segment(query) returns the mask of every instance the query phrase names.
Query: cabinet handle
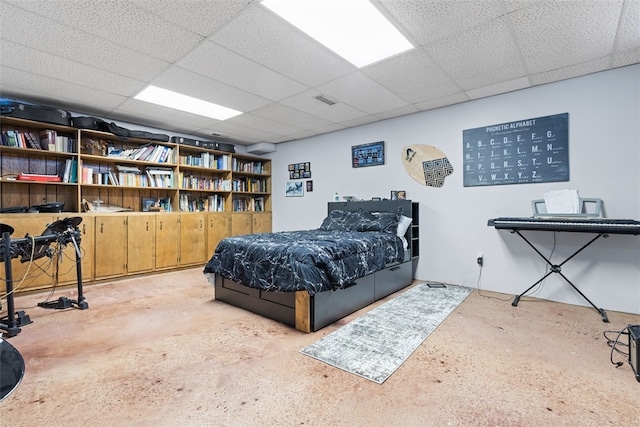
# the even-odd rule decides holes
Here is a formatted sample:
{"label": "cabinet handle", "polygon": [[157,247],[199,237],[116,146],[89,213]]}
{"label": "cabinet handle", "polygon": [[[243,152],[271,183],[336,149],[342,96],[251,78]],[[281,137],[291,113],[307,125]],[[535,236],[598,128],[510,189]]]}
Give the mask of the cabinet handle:
{"label": "cabinet handle", "polygon": [[164,222],[160,221],[160,229],[162,232],[163,223]]}
{"label": "cabinet handle", "polygon": [[103,233],[103,229],[104,223],[101,223],[100,229],[100,233]]}
{"label": "cabinet handle", "polygon": [[388,270],[392,271],[395,271],[401,268],[400,266],[396,266],[398,267],[393,267]]}
{"label": "cabinet handle", "polygon": [[149,231],[149,224],[147,220],[146,225],[146,231]]}
{"label": "cabinet handle", "polygon": [[82,233],[84,235],[86,235],[86,224],[83,224]]}
{"label": "cabinet handle", "polygon": [[204,221],[200,220],[200,229],[204,228],[203,227],[203,222]]}

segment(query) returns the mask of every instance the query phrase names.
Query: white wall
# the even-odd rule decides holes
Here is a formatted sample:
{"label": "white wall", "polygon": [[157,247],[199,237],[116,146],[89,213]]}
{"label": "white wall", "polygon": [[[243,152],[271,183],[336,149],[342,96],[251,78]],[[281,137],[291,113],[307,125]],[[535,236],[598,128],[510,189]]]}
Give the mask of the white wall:
{"label": "white wall", "polygon": [[[391,190],[407,190],[407,198],[420,202],[420,259],[415,278],[442,282],[518,295],[545,274],[546,263],[516,235],[486,226],[489,218],[509,216],[527,216],[531,214],[530,202],[549,190],[569,188],[578,190],[581,196],[602,198],[607,218],[640,218],[640,64],[614,70],[361,126],[279,145],[272,156],[273,231],[317,228],[326,214],[326,204],[336,192],[364,199],[389,196]],[[551,115],[569,112],[570,182],[463,187],[462,161],[463,157],[462,130],[493,124]],[[607,239],[601,238],[563,266],[562,272],[598,306],[607,309],[640,314],[640,236],[612,235]],[[405,171],[401,161],[402,148],[412,144],[426,144],[436,146],[446,153],[455,170],[441,188],[426,187],[413,180]],[[553,252],[552,262],[559,263],[594,235],[581,233],[524,232],[546,256]],[[384,139],[387,153],[386,165],[357,169],[351,168],[350,146]],[[313,191],[301,197],[284,197],[288,163],[311,162]],[[581,305],[588,305],[558,274],[552,274],[530,296]],[[479,252],[484,253],[485,263],[481,276],[475,258]]]}

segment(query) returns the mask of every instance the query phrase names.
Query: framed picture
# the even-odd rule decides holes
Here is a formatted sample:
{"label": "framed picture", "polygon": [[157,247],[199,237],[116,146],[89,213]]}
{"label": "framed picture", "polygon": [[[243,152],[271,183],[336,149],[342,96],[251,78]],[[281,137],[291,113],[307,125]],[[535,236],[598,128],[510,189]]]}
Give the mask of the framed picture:
{"label": "framed picture", "polygon": [[287,181],[286,183],[285,196],[288,197],[299,197],[304,195],[304,191],[303,182],[301,181]]}
{"label": "framed picture", "polygon": [[291,180],[307,178],[311,178],[311,169],[310,162],[301,163],[291,164],[288,165],[289,177]]}
{"label": "framed picture", "polygon": [[353,146],[351,147],[352,154],[352,167],[355,168],[372,166],[385,165],[384,141],[379,141],[377,142]]}
{"label": "framed picture", "polygon": [[406,198],[406,191],[404,190],[399,190],[397,191],[391,191],[391,200],[405,200]]}
{"label": "framed picture", "polygon": [[312,192],[313,190],[313,181],[311,180],[307,180],[306,183],[306,191],[308,192]]}
{"label": "framed picture", "polygon": [[150,198],[144,197],[142,199],[142,211],[145,212],[149,212],[151,207],[155,206],[157,204],[158,200],[154,198]]}

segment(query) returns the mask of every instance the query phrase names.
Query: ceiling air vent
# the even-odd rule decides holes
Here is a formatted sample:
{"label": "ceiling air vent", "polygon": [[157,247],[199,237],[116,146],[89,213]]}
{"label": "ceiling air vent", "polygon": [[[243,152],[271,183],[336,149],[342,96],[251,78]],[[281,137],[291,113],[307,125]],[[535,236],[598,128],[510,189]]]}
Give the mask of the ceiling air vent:
{"label": "ceiling air vent", "polygon": [[337,104],[337,101],[331,99],[324,95],[317,95],[319,96],[315,96],[314,98],[326,104],[331,106],[332,105]]}

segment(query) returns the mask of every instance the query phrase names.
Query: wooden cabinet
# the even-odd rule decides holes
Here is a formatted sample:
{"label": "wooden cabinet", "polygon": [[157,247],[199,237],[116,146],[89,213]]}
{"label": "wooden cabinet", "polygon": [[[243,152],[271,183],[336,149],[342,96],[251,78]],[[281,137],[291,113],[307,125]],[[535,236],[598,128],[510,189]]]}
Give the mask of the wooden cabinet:
{"label": "wooden cabinet", "polygon": [[184,213],[180,215],[180,252],[179,265],[184,266],[202,264],[206,261],[206,230],[205,226],[206,220],[206,214],[200,213]]}
{"label": "wooden cabinet", "polygon": [[156,244],[155,257],[155,266],[156,270],[176,268],[178,264],[180,245],[180,214],[174,213],[161,213],[157,214],[155,240]]}
{"label": "wooden cabinet", "polygon": [[123,214],[112,214],[96,216],[95,221],[95,252],[94,273],[96,279],[100,279],[124,276],[126,274],[127,252],[127,238],[128,234],[127,225],[127,216]]}
{"label": "wooden cabinet", "polygon": [[251,212],[234,212],[232,216],[231,224],[232,236],[251,234],[252,232],[252,226],[253,218]]}
{"label": "wooden cabinet", "polygon": [[157,216],[154,214],[137,214],[127,216],[127,272],[132,273],[147,272],[151,271],[155,268],[156,250],[156,224]]}
{"label": "wooden cabinet", "polygon": [[206,253],[208,257],[212,256],[217,246],[221,240],[232,235],[232,230],[231,226],[232,222],[230,213],[216,212],[207,214],[207,248]]}
{"label": "wooden cabinet", "polygon": [[[53,286],[55,269],[52,258],[46,257],[35,260],[30,263],[31,252],[24,255],[27,262],[21,262],[21,257],[12,259],[12,268],[13,288],[16,293],[22,291],[40,289]],[[53,215],[35,214],[16,214],[12,215],[4,215],[0,216],[0,222],[9,225],[15,229],[10,238],[17,239],[31,236],[35,237],[40,236],[47,226],[53,222],[55,217]],[[5,279],[5,272],[3,263],[0,273],[3,280]]]}
{"label": "wooden cabinet", "polygon": [[[88,282],[94,279],[95,275],[94,267],[95,259],[95,217],[91,215],[79,215],[82,217],[82,221],[79,226],[81,238],[80,246],[81,250],[82,266],[82,276],[83,282]],[[74,275],[72,279],[74,284],[76,282],[76,276]]]}
{"label": "wooden cabinet", "polygon": [[253,212],[252,215],[252,228],[251,233],[268,233],[272,231],[272,216],[271,212]]}

